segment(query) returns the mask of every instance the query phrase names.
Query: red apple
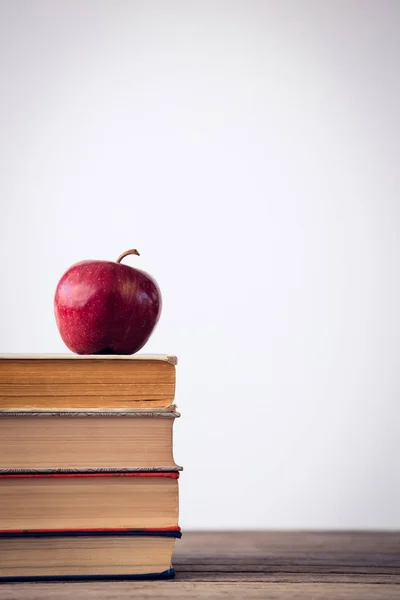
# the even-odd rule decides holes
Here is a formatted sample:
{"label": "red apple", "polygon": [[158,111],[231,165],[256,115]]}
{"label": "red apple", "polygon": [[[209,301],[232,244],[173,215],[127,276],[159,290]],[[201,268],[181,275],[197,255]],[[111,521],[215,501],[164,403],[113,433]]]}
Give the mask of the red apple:
{"label": "red apple", "polygon": [[65,272],[57,286],[54,301],[55,318],[63,341],[70,350],[78,354],[133,354],[144,346],[154,329],[159,319],[162,304],[160,290],[156,282],[148,273],[119,262],[126,256],[130,254],[140,255],[137,250],[128,250],[119,257],[116,262],[89,260],[76,263]]}

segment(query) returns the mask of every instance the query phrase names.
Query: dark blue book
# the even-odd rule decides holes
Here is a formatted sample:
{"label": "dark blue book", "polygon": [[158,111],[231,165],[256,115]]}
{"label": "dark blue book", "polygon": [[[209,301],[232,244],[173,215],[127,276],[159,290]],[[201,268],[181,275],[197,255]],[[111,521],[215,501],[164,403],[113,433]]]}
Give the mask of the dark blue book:
{"label": "dark blue book", "polygon": [[124,530],[104,530],[58,531],[30,531],[0,532],[0,581],[80,580],[164,579],[174,577],[175,573],[171,563],[175,539],[181,537],[181,530],[150,530],[146,531]]}

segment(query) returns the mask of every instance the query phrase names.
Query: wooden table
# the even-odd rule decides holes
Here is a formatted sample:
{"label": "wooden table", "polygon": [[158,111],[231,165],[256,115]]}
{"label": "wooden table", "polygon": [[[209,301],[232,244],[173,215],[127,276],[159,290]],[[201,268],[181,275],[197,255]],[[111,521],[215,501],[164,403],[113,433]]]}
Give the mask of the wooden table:
{"label": "wooden table", "polygon": [[174,564],[178,575],[174,580],[153,582],[112,582],[4,584],[0,586],[0,600],[74,600],[85,599],[92,600],[143,599],[153,598],[162,599],[210,599],[233,598],[330,600],[338,598],[368,600],[400,599],[400,533],[301,533],[253,532],[195,533],[185,532],[181,541],[177,540]]}

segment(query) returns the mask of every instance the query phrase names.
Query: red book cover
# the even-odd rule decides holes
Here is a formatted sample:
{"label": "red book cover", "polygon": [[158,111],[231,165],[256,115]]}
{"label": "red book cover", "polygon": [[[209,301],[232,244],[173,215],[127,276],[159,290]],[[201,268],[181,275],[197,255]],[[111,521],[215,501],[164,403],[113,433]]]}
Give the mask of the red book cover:
{"label": "red book cover", "polygon": [[0,473],[0,479],[19,478],[21,479],[26,478],[81,478],[96,477],[164,477],[178,479],[179,477],[179,472],[106,472],[84,473],[25,473],[27,474],[19,473]]}

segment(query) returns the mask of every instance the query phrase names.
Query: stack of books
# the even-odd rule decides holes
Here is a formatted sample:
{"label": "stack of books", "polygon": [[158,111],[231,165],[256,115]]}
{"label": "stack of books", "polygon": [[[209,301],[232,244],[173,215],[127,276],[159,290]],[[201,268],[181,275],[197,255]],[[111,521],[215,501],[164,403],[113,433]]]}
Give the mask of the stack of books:
{"label": "stack of books", "polygon": [[49,355],[6,355],[0,357],[0,580],[165,578],[175,575],[171,564],[174,541],[181,535],[178,523],[178,479],[181,468],[174,462],[172,438],[174,420],[179,416],[174,403],[175,391],[176,357],[161,355],[106,356]]}

